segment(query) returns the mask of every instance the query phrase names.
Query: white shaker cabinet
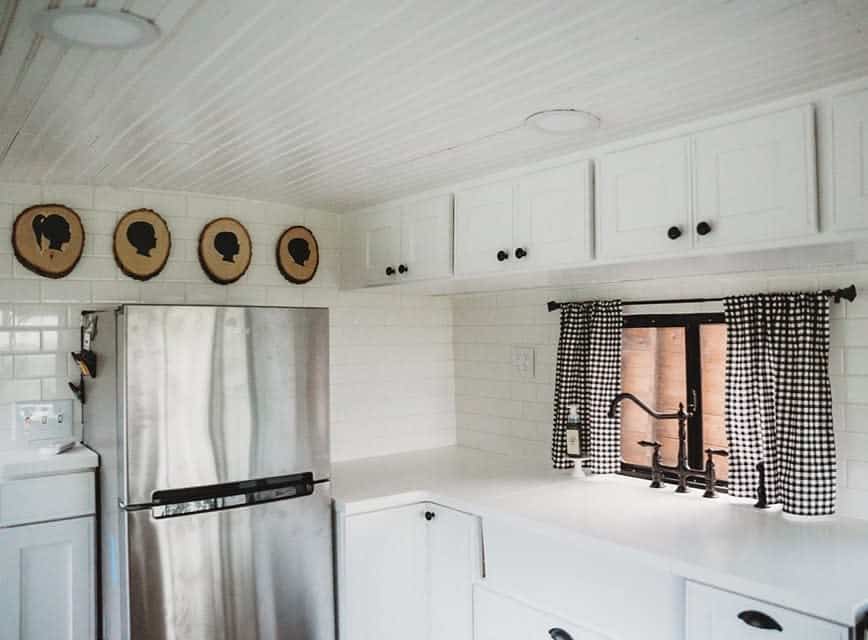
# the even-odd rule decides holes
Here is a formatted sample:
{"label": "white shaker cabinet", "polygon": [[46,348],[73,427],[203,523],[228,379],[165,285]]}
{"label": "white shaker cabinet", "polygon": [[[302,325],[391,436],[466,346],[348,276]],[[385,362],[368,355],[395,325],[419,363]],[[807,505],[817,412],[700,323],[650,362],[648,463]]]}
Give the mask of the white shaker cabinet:
{"label": "white shaker cabinet", "polygon": [[868,229],[868,90],[835,98],[833,107],[834,151],[834,172],[835,184],[833,216],[834,229],[842,231]]}
{"label": "white shaker cabinet", "polygon": [[677,138],[612,153],[602,157],[598,165],[597,213],[596,217],[598,253],[602,258],[613,258],[685,252],[691,245],[691,230],[689,154],[689,138]]}
{"label": "white shaker cabinet", "polygon": [[423,503],[342,517],[339,521],[338,569],[339,623],[343,640],[402,640],[408,637],[418,637],[433,640],[472,640],[472,583],[481,574],[481,534],[477,517],[429,503]]}
{"label": "white shaker cabinet", "polygon": [[589,160],[532,172],[513,180],[504,181],[458,191],[455,195],[455,274],[460,275],[476,275],[523,270],[558,268],[586,263],[592,258],[591,167]]}
{"label": "white shaker cabinet", "polygon": [[695,135],[693,158],[695,189],[694,222],[697,247],[743,246],[811,235],[817,231],[816,161],[813,106],[808,105],[700,132]]}
{"label": "white shaker cabinet", "polygon": [[94,621],[95,565],[95,520],[92,516],[0,529],[0,637],[18,640],[86,640],[95,637]]}
{"label": "white shaker cabinet", "polygon": [[372,210],[359,215],[355,230],[361,237],[366,284],[373,285],[450,276],[452,268],[452,207],[451,196],[445,195],[400,205]]}

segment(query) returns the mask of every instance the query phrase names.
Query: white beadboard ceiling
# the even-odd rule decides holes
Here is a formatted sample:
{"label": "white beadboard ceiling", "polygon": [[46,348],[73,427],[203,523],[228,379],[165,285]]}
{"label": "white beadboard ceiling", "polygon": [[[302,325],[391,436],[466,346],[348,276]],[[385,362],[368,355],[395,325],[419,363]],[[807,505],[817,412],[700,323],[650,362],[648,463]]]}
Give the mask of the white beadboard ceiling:
{"label": "white beadboard ceiling", "polygon": [[[868,74],[868,0],[297,0],[0,0],[0,180],[95,184],[183,190],[273,200],[340,211],[409,194],[711,114],[807,91]],[[32,14],[49,6],[84,5],[124,9],[155,20],[163,35],[150,47],[121,52],[65,48],[32,33]],[[551,136],[521,126],[528,113],[559,106],[592,111],[603,120],[600,130],[566,137]]]}

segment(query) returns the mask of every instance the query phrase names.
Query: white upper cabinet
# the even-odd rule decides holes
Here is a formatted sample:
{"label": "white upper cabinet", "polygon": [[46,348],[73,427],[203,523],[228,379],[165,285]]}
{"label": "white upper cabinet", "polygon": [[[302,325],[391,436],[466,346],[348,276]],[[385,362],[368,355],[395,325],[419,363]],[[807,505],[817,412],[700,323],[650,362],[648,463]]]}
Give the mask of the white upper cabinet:
{"label": "white upper cabinet", "polygon": [[813,107],[809,105],[701,132],[694,137],[695,215],[696,247],[702,248],[729,245],[747,245],[810,235],[817,230],[816,161]]}
{"label": "white upper cabinet", "polygon": [[503,264],[512,258],[513,224],[515,201],[515,190],[512,182],[500,182],[455,192],[455,271],[457,275],[490,273],[502,270]]}
{"label": "white upper cabinet", "polygon": [[834,102],[833,112],[835,196],[834,200],[833,223],[835,229],[842,230],[868,229],[868,90],[836,98]]}
{"label": "white upper cabinet", "polygon": [[596,222],[597,226],[598,254],[604,258],[650,255],[672,252],[681,253],[690,247],[689,138],[677,138],[608,154],[599,161]]}
{"label": "white upper cabinet", "polygon": [[515,180],[495,183],[456,192],[455,199],[455,272],[459,275],[474,275],[532,269],[554,268],[580,264],[592,257],[591,212],[591,162],[585,161],[531,173]]}
{"label": "white upper cabinet", "polygon": [[356,227],[362,236],[362,249],[367,285],[392,283],[407,280],[419,280],[450,275],[452,267],[452,196],[446,195],[382,209],[375,209],[359,215]]}

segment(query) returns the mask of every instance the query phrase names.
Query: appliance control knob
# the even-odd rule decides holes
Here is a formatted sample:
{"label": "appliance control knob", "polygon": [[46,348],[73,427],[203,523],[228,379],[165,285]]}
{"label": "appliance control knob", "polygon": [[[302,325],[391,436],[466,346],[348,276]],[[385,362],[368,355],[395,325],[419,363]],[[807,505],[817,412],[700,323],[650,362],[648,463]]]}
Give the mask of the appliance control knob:
{"label": "appliance control knob", "polygon": [[527,256],[527,251],[523,248],[520,247],[515,250],[515,255],[517,259],[521,259]]}
{"label": "appliance control knob", "polygon": [[391,266],[387,266],[385,270],[385,274],[388,276],[393,276],[395,273],[395,269]]}
{"label": "appliance control knob", "polygon": [[408,273],[409,269],[406,265],[402,264],[398,266],[398,272],[401,274]]}
{"label": "appliance control knob", "polygon": [[430,522],[430,521],[434,519],[436,514],[434,512],[430,511],[426,511],[424,514],[425,519]]}
{"label": "appliance control knob", "polygon": [[507,251],[503,250],[499,250],[496,255],[498,261],[501,262],[505,261],[509,258],[509,254]]}
{"label": "appliance control knob", "polygon": [[712,228],[710,224],[706,221],[702,221],[697,224],[696,231],[700,236],[704,236],[711,232]]}
{"label": "appliance control knob", "polygon": [[671,226],[667,231],[668,238],[673,240],[678,239],[682,234],[682,229],[678,226]]}

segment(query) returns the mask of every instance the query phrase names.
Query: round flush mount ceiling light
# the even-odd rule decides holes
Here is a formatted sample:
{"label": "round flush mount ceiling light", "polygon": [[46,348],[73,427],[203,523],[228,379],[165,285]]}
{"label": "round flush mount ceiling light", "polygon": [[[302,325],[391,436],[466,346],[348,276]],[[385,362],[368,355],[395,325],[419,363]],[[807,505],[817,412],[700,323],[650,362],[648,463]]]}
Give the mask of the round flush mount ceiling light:
{"label": "round flush mount ceiling light", "polygon": [[128,12],[85,7],[72,7],[45,10],[35,15],[33,27],[37,33],[67,46],[76,46],[92,48],[125,49],[140,47],[151,43],[159,37],[159,29],[154,23],[144,18]]}
{"label": "round flush mount ceiling light", "polygon": [[600,119],[591,113],[575,109],[551,109],[537,112],[532,114],[525,119],[526,124],[542,132],[551,134],[566,135],[599,127]]}

